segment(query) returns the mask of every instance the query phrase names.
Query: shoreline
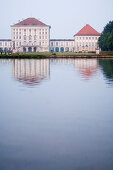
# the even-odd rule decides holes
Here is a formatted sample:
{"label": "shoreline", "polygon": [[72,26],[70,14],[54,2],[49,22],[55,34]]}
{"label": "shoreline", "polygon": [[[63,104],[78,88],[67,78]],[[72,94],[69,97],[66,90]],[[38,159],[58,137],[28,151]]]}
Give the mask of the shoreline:
{"label": "shoreline", "polygon": [[68,58],[66,59],[71,58],[89,58],[87,59],[98,58],[96,59],[101,58],[112,58],[113,60],[113,55],[103,55],[105,54],[101,55],[103,54],[99,55],[83,55],[85,54],[81,55],[76,55],[78,54],[74,55],[39,55],[25,54],[21,55],[23,54],[11,54],[7,55],[3,54],[4,55],[0,55],[0,59],[46,59],[47,57],[47,59],[51,58],[49,59],[53,58],[57,59],[58,58]]}

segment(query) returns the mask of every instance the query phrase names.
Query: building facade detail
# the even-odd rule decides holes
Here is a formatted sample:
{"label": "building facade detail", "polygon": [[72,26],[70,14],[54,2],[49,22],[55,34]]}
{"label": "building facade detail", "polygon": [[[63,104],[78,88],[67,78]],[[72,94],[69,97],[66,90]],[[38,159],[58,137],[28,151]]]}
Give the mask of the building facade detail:
{"label": "building facade detail", "polygon": [[99,33],[93,28],[89,25],[88,24],[82,28],[78,33],[74,35],[75,43],[75,52],[96,52],[94,51],[98,50],[99,46],[98,45],[98,40],[101,34]]}
{"label": "building facade detail", "polygon": [[68,51],[73,52],[74,52],[74,43],[75,45],[74,39],[51,39],[50,42],[50,51],[53,52],[70,52]]}
{"label": "building facade detail", "polygon": [[29,18],[27,19],[22,21],[12,26],[11,27],[12,36],[13,48],[15,51],[22,52],[42,52],[49,51],[50,32],[50,26],[49,26],[34,18]]}
{"label": "building facade detail", "polygon": [[10,39],[0,39],[0,51],[4,50],[2,51],[8,50],[10,50],[8,51],[12,50],[12,40]]}

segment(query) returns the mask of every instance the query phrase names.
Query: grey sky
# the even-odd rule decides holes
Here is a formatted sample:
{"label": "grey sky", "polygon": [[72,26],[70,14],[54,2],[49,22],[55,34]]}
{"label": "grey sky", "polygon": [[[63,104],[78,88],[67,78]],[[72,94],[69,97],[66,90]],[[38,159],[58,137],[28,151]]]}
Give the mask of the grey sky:
{"label": "grey sky", "polygon": [[111,20],[113,20],[113,0],[66,0],[15,0],[0,0],[0,14],[1,18],[0,35],[0,39],[3,38],[11,38],[11,34],[10,25],[12,25],[20,20],[25,19],[29,17],[34,17],[51,26],[51,38],[73,38],[73,35],[81,29],[85,24],[89,24],[97,30],[97,31],[101,32],[106,24],[107,23]]}

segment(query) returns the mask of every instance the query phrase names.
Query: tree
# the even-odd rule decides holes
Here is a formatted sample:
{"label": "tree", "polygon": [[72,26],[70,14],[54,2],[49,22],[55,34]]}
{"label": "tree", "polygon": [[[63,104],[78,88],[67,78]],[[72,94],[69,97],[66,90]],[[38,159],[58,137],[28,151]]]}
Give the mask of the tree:
{"label": "tree", "polygon": [[113,21],[110,21],[104,28],[104,29],[99,39],[99,47],[104,51],[113,51]]}

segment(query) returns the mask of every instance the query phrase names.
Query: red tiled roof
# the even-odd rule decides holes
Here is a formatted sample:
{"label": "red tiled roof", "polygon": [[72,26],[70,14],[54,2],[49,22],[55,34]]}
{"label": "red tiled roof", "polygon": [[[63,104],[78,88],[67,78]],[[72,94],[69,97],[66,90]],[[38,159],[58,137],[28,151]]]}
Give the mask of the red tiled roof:
{"label": "red tiled roof", "polygon": [[34,18],[28,18],[14,25],[15,26],[19,26],[23,25],[21,26],[28,25],[32,25],[30,26],[34,25],[43,26],[47,26],[47,25],[40,21]]}
{"label": "red tiled roof", "polygon": [[87,26],[85,26],[76,34],[74,35],[77,36],[84,36],[82,35],[86,36],[89,35],[87,36],[91,35],[93,35],[97,36],[95,35],[99,36],[102,35],[98,32],[88,24],[85,25]]}

